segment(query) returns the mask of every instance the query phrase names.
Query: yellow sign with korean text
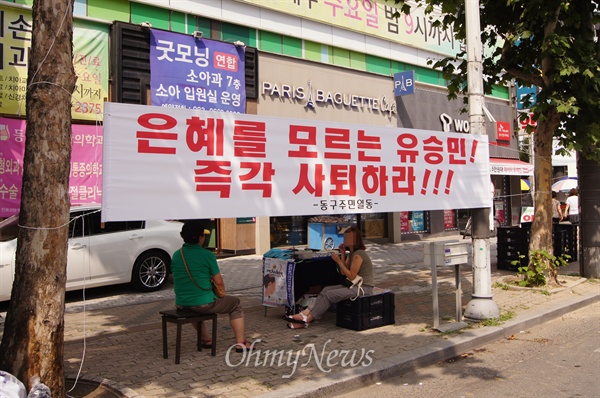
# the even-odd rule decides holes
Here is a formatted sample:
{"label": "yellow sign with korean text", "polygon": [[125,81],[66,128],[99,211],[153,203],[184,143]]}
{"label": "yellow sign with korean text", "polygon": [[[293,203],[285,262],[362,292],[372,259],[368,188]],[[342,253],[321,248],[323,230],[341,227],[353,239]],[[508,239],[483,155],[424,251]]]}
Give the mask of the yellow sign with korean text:
{"label": "yellow sign with korean text", "polygon": [[[74,21],[73,44],[73,64],[77,77],[77,82],[72,98],[72,120],[102,120],[103,106],[104,101],[108,96],[108,66],[109,62],[108,45],[108,26],[85,21]],[[7,115],[24,116],[26,112],[26,104],[28,61],[28,51],[31,46],[32,34],[32,15],[30,11],[22,9],[0,6],[0,48],[2,52],[0,63],[0,113]]]}
{"label": "yellow sign with korean text", "polygon": [[242,2],[307,19],[313,20],[337,27],[355,31],[412,47],[426,50],[448,56],[454,56],[463,49],[464,44],[454,39],[454,33],[451,27],[444,29],[440,26],[436,26],[435,21],[442,21],[442,15],[436,12],[426,15],[423,7],[412,6],[409,14],[403,14],[393,0],[297,0],[275,1],[253,0],[238,0]]}

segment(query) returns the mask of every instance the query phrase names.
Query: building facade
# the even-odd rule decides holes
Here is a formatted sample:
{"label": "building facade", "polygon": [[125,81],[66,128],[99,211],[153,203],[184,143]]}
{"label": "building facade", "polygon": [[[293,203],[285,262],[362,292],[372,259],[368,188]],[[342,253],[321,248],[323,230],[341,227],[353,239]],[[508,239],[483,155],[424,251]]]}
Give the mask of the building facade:
{"label": "building facade", "polygon": [[[81,110],[73,114],[74,123],[102,128],[103,101],[150,104],[152,96],[150,58],[150,28],[245,46],[245,109],[248,114],[452,132],[469,133],[468,119],[462,99],[448,101],[443,76],[428,66],[428,61],[457,53],[462,44],[453,39],[452,32],[433,27],[421,9],[414,9],[409,16],[398,16],[393,1],[334,2],[298,1],[269,2],[254,0],[176,0],[77,0],[74,7],[75,39],[86,38],[87,44],[76,48],[75,61],[84,68],[77,73],[81,82],[76,108]],[[514,225],[518,223],[521,205],[520,176],[531,172],[526,165],[519,163],[514,94],[512,87],[496,87],[486,101],[488,117],[486,127],[490,143],[490,172],[494,190],[494,214],[501,225]],[[309,216],[212,219],[215,233],[211,237],[210,246],[226,251],[263,253],[273,246],[307,244]],[[396,213],[363,213],[347,217],[347,221],[359,225],[368,239],[382,238],[398,242],[404,234],[433,234],[458,231],[468,215],[464,210],[450,209],[434,211],[404,212],[400,202]],[[24,37],[23,48],[27,45],[27,33],[30,28],[32,0],[2,0],[0,10],[4,16],[3,37]],[[22,119],[24,101],[18,99],[19,85],[15,84],[16,93],[4,93],[4,98],[10,95],[14,100],[3,102],[0,108],[1,117],[10,120]],[[18,51],[13,44],[4,46],[6,69],[26,66],[25,51]],[[410,71],[411,94],[395,96],[394,75]],[[96,164],[84,168],[100,170],[91,176],[86,189],[101,191],[101,159],[96,159]],[[6,177],[6,170],[0,170],[0,178]]]}

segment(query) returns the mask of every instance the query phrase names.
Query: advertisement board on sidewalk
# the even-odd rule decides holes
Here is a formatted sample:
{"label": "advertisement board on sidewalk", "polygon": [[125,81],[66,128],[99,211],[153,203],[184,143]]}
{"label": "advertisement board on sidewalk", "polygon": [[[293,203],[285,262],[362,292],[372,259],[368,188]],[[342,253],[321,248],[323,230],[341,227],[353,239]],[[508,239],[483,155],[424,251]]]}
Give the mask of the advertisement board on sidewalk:
{"label": "advertisement board on sidewalk", "polygon": [[293,281],[294,277],[295,263],[284,259],[270,258],[263,258],[263,285],[262,304],[265,306],[287,306],[293,309],[295,301]]}

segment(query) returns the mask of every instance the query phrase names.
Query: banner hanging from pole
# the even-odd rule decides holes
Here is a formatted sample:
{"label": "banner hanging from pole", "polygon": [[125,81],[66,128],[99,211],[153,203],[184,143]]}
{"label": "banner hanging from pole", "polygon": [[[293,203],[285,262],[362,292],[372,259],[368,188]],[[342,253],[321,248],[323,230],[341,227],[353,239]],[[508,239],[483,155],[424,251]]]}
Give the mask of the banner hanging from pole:
{"label": "banner hanging from pole", "polygon": [[107,103],[104,124],[104,164],[102,214],[104,221],[144,219],[176,219],[339,214],[491,207],[489,186],[490,180],[487,136],[320,121],[124,104]]}

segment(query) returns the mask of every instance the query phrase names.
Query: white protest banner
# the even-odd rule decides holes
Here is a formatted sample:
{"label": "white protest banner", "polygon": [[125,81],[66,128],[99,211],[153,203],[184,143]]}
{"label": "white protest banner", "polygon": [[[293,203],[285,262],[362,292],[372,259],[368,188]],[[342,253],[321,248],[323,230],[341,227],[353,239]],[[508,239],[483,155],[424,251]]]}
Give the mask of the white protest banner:
{"label": "white protest banner", "polygon": [[340,214],[491,207],[487,136],[320,121],[114,103],[106,103],[104,122],[104,149],[102,213],[103,222],[142,219],[175,219]]}

